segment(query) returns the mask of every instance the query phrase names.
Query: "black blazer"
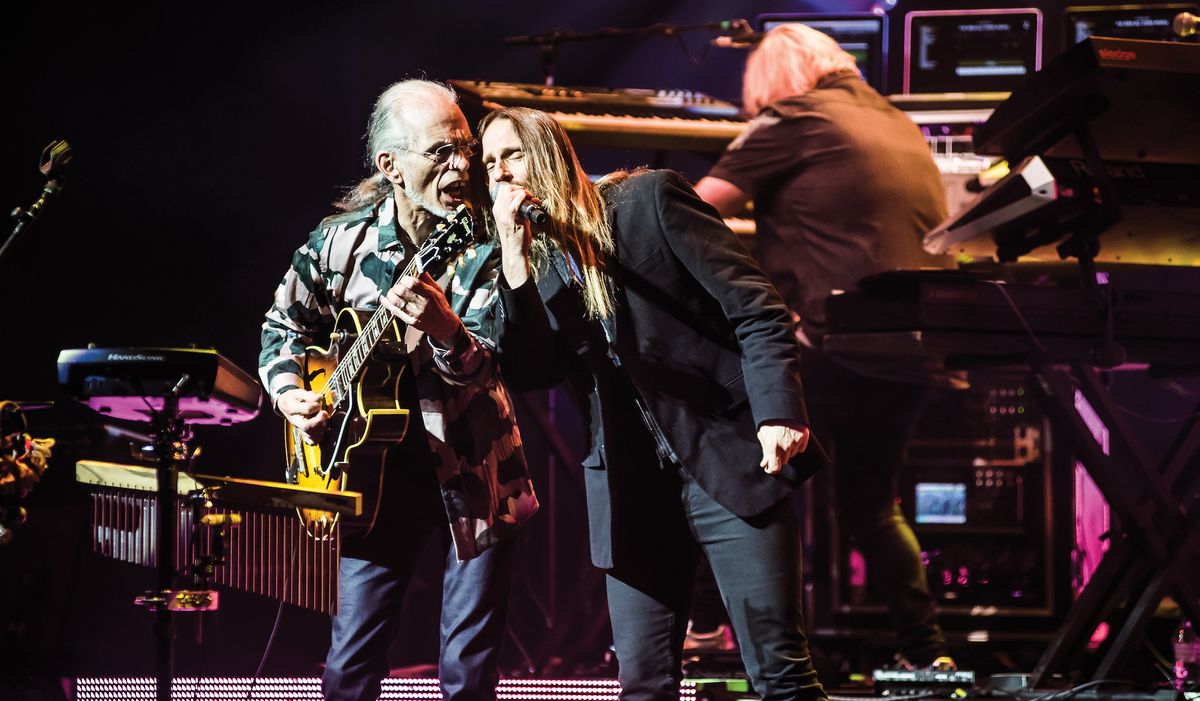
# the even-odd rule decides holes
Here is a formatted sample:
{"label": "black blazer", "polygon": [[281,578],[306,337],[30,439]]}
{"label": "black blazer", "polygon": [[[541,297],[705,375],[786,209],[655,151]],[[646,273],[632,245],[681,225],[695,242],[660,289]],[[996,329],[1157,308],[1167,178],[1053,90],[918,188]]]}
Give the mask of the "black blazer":
{"label": "black blazer", "polygon": [[645,460],[646,454],[626,455],[627,428],[642,425],[628,390],[630,381],[649,409],[678,461],[713,499],[739,516],[750,517],[766,510],[828,461],[815,440],[775,477],[765,474],[759,466],[762,451],[756,436],[758,426],[769,419],[808,422],[801,386],[798,349],[791,314],[772,284],[716,213],[679,175],[669,171],[653,171],[632,176],[604,192],[616,242],[615,263],[609,269],[617,283],[617,315],[604,323],[586,321],[578,289],[573,288],[567,261],[560,255],[537,275],[537,283],[501,291],[499,353],[503,374],[514,388],[545,387],[566,379],[574,389],[589,426],[590,446],[585,461],[593,560],[597,566],[610,567],[621,501],[618,484],[604,469],[626,460]]}

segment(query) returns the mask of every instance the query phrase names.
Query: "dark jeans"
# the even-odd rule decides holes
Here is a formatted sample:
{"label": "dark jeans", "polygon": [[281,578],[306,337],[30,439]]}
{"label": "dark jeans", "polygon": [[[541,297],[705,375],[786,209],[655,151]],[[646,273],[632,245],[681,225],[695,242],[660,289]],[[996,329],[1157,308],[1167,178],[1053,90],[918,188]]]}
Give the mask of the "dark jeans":
{"label": "dark jeans", "polygon": [[936,619],[935,603],[929,592],[920,546],[897,502],[897,479],[907,446],[931,390],[920,385],[870,378],[844,369],[820,353],[806,350],[801,361],[806,400],[815,434],[832,457],[839,523],[844,534],[864,554],[870,583],[884,595],[901,652],[915,665],[926,665],[947,652],[945,639]]}
{"label": "dark jeans", "polygon": [[449,539],[444,508],[432,466],[394,464],[385,487],[388,497],[377,525],[368,538],[345,539],[341,558],[338,612],[333,618],[332,639],[322,683],[324,696],[331,701],[372,701],[380,696],[381,680],[388,675],[387,651],[396,633],[405,592],[412,578],[424,543],[432,534],[440,537],[446,548],[440,635],[439,677],[444,698],[454,701],[494,701],[498,674],[495,666],[504,632],[514,541],[510,538],[474,559],[458,563]]}
{"label": "dark jeans", "polygon": [[708,558],[739,642],[743,663],[756,691],[766,700],[824,699],[826,695],[814,671],[802,627],[801,599],[802,591],[797,523],[786,500],[751,520],[739,518],[715,502],[683,470],[646,466],[641,481],[642,499],[657,501],[653,519],[657,530],[646,533],[645,550],[607,572],[608,595],[623,701],[677,701],[681,677],[681,657],[699,550]]}

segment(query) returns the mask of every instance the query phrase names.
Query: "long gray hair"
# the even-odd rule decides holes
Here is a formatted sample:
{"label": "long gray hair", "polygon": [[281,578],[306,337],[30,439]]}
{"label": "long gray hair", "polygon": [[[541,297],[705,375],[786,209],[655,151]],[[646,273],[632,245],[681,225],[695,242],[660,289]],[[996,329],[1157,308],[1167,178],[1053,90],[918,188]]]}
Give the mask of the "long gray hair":
{"label": "long gray hair", "polygon": [[377,99],[368,123],[365,160],[367,167],[372,173],[348,191],[344,197],[333,205],[339,209],[349,211],[378,202],[392,192],[392,185],[377,168],[375,161],[376,154],[386,151],[391,152],[411,146],[412,136],[408,115],[413,110],[428,109],[439,104],[457,105],[457,95],[450,87],[442,83],[421,79],[409,79],[392,84]]}

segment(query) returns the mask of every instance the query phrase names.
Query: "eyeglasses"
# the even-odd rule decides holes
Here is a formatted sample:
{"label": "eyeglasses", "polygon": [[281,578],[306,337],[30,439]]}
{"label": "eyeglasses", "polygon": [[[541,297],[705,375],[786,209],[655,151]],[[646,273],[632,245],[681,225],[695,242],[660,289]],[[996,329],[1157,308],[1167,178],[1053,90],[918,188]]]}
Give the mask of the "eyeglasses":
{"label": "eyeglasses", "polygon": [[468,159],[475,155],[478,142],[475,138],[462,143],[450,143],[439,147],[429,152],[418,151],[401,147],[401,150],[420,155],[425,157],[437,164],[441,165],[447,163],[455,153],[461,152],[464,157]]}

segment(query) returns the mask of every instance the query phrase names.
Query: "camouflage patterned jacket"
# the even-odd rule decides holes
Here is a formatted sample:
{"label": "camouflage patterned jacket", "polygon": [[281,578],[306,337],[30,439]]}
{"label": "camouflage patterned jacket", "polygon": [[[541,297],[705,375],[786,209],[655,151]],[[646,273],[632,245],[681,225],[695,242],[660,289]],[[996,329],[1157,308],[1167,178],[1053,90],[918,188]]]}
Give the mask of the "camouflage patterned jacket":
{"label": "camouflage patterned jacket", "polygon": [[[498,256],[492,243],[481,244],[449,281],[447,299],[468,330],[448,349],[437,348],[425,337],[412,358],[419,405],[431,450],[439,459],[438,477],[458,558],[468,560],[513,532],[539,508],[532,489],[511,401],[495,363],[491,312],[497,296]],[[295,253],[291,265],[278,288],[262,328],[259,373],[274,405],[283,391],[303,386],[300,373],[306,346],[331,329],[337,314],[343,308],[375,309],[381,294],[390,288],[398,266],[404,263],[407,238],[396,225],[394,199],[390,195],[376,205],[326,218]]]}

